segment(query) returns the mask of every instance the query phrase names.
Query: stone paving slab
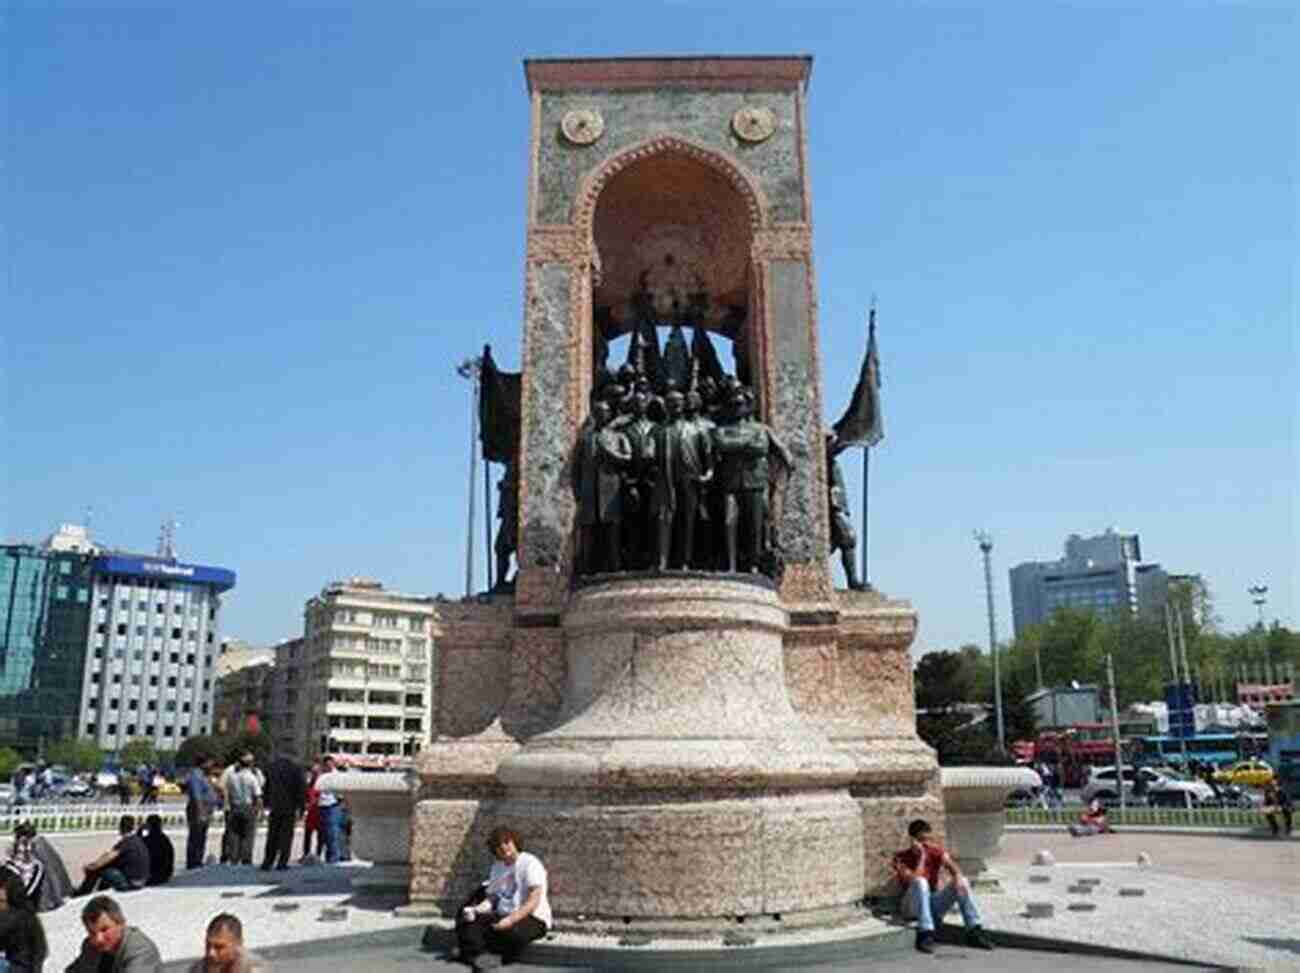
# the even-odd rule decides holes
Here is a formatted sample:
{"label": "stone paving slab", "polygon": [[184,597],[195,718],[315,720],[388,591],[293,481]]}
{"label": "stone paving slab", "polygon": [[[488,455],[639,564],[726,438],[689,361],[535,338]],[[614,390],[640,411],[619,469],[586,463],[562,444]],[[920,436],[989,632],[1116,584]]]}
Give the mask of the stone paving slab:
{"label": "stone paving slab", "polygon": [[[1002,869],[1004,893],[985,893],[977,900],[987,928],[1049,939],[1134,950],[1190,961],[1264,970],[1300,970],[1300,893],[1262,895],[1245,883],[1186,878],[1152,867],[1127,866],[1105,869],[1103,881],[1085,896],[1067,890],[1081,869],[1059,866]],[[1056,906],[1051,918],[1029,918],[1026,907],[1028,902],[1047,902]],[[1030,884],[1029,873],[1052,875],[1049,884]],[[1090,912],[1071,911],[1069,905],[1084,901],[1096,907]],[[1120,896],[1121,888],[1143,888],[1142,897]]]}

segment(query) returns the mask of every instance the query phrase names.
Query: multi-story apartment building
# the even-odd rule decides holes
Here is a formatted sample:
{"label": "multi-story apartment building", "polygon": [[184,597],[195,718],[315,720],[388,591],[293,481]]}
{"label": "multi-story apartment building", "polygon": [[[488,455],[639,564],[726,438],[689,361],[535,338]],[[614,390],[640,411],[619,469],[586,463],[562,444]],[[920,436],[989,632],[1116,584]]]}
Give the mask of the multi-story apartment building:
{"label": "multi-story apartment building", "polygon": [[251,661],[216,678],[213,703],[212,732],[219,734],[232,734],[246,729],[248,716],[256,716],[260,721],[267,708],[268,696],[274,665],[268,653],[268,658],[258,661]]}
{"label": "multi-story apartment building", "polygon": [[430,737],[433,710],[431,661],[434,614],[434,598],[385,591],[379,582],[356,578],[331,584],[306,603],[301,658],[305,676],[301,690],[304,709],[300,755],[307,757],[323,751],[381,758],[415,754]]}
{"label": "multi-story apartment building", "polygon": [[277,753],[301,755],[308,750],[307,714],[302,686],[306,668],[304,639],[300,637],[282,641],[272,648],[274,663],[264,690],[265,709],[263,715],[263,725],[272,738],[273,746]]}

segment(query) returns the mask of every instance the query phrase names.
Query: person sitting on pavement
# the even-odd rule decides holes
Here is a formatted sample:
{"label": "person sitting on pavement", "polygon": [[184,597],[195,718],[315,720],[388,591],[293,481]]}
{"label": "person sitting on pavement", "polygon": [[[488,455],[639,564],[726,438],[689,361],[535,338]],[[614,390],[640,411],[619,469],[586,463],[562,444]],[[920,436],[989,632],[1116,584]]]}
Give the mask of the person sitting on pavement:
{"label": "person sitting on pavement", "polygon": [[122,815],[119,821],[119,839],[114,845],[84,867],[85,879],[73,896],[87,895],[103,887],[122,892],[143,888],[148,882],[150,871],[150,861],[148,848],[144,841],[136,832],[136,821],[133,815]]}
{"label": "person sitting on pavement", "polygon": [[3,863],[3,868],[21,879],[27,896],[33,901],[38,901],[45,874],[45,868],[35,853],[34,848],[36,829],[30,822],[23,822],[18,824],[14,831],[14,837],[9,855]]}
{"label": "person sitting on pavement", "polygon": [[92,898],[82,910],[82,921],[87,933],[78,958],[65,968],[65,973],[146,973],[162,973],[163,965],[157,945],[139,928],[127,925],[124,913],[117,901],[106,895],[100,895]]}
{"label": "person sitting on pavement", "polygon": [[48,946],[42,924],[37,914],[35,902],[28,894],[19,875],[0,870],[0,957],[7,961],[10,973],[40,973],[48,953]]}
{"label": "person sitting on pavement", "polygon": [[508,827],[498,827],[489,835],[488,846],[496,860],[491,867],[488,878],[458,911],[455,930],[458,944],[454,954],[477,970],[495,969],[505,962],[514,962],[528,943],[545,936],[553,921],[547,893],[547,871],[536,855],[519,850],[520,839],[517,833]]}
{"label": "person sitting on pavement", "polygon": [[[1279,786],[1276,780],[1272,780],[1265,787],[1263,812],[1268,822],[1273,836],[1289,837],[1293,828],[1293,819],[1292,800],[1288,792]],[[1279,829],[1279,816],[1285,826],[1284,830]]]}
{"label": "person sitting on pavement", "polygon": [[149,870],[148,885],[160,885],[170,881],[174,873],[175,857],[174,847],[170,838],[164,833],[161,817],[157,814],[151,814],[146,818],[144,826],[140,829],[140,834],[149,852]]}
{"label": "person sitting on pavement", "polygon": [[1075,837],[1092,835],[1104,833],[1114,833],[1108,822],[1105,808],[1099,799],[1094,798],[1080,815],[1078,822],[1069,827],[1070,834]]}
{"label": "person sitting on pavement", "polygon": [[38,912],[47,912],[59,908],[65,901],[73,896],[75,887],[59,852],[43,835],[36,833],[32,839],[32,851],[34,856],[41,864],[44,870],[44,876],[39,889],[39,897],[36,902]]}
{"label": "person sitting on pavement", "polygon": [[242,924],[237,917],[228,913],[220,913],[208,923],[205,936],[204,956],[190,967],[189,973],[266,973],[270,968],[261,958],[247,950],[244,946]]}
{"label": "person sitting on pavement", "polygon": [[[917,919],[916,950],[925,953],[934,953],[935,926],[955,904],[959,907],[966,930],[966,943],[973,947],[990,951],[994,946],[984,932],[978,910],[968,881],[944,847],[934,836],[931,826],[925,820],[915,819],[908,826],[910,845],[893,856],[892,865],[895,875],[904,890],[900,905],[904,917]],[[945,884],[942,877],[945,871],[949,879]]]}

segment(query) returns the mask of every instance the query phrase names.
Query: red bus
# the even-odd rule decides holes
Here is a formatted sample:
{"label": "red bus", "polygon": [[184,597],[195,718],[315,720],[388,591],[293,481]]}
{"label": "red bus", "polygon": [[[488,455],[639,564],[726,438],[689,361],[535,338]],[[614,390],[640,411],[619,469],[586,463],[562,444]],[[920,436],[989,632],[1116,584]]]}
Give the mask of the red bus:
{"label": "red bus", "polygon": [[1113,766],[1115,762],[1114,742],[1111,728],[1104,723],[1074,724],[1066,728],[1041,731],[1034,741],[1018,741],[1011,746],[1016,757],[1034,765],[1045,763],[1056,769],[1060,787],[1075,788],[1083,786],[1088,776],[1090,766]]}

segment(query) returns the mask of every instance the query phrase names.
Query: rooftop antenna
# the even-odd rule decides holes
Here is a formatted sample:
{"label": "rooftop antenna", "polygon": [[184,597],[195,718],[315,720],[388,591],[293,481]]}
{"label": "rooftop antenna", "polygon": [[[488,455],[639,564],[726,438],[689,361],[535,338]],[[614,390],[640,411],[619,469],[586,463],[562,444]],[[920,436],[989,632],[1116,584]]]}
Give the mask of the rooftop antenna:
{"label": "rooftop antenna", "polygon": [[176,531],[180,524],[174,517],[163,521],[160,530],[157,549],[157,556],[174,561],[177,560],[176,537]]}

